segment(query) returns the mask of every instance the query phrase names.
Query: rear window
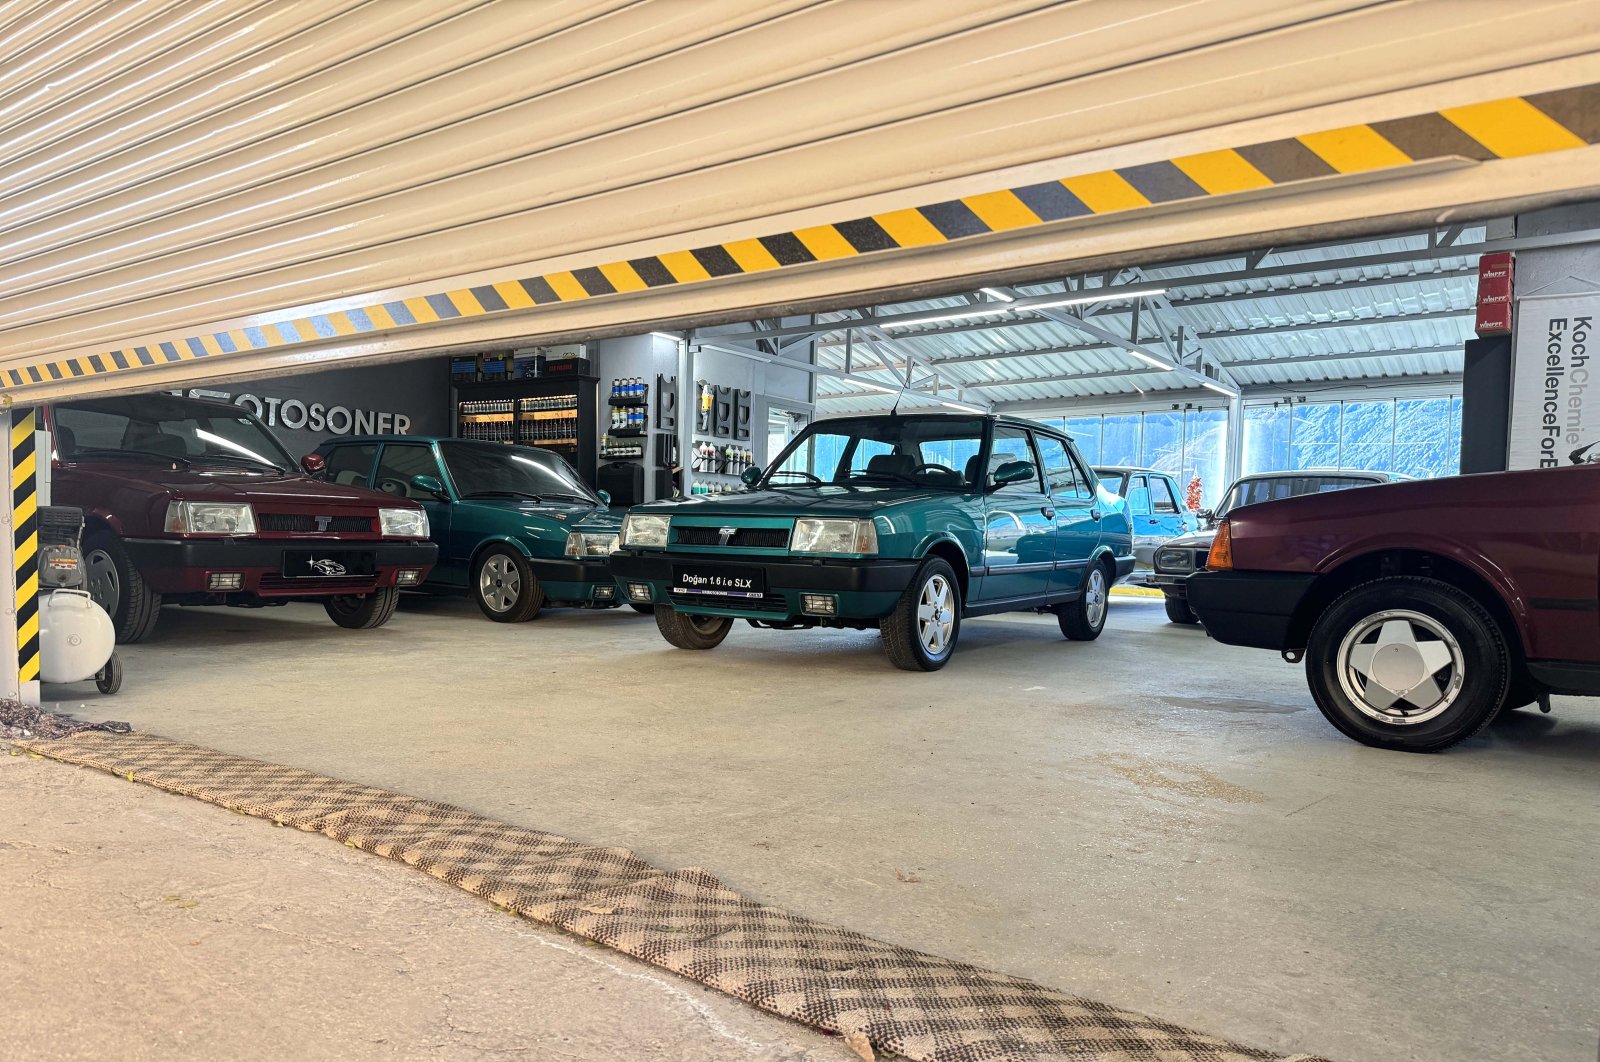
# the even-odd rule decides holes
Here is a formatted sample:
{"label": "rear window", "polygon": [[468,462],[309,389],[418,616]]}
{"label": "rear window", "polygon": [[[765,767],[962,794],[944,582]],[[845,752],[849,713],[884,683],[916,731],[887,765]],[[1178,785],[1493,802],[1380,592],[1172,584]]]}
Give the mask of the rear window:
{"label": "rear window", "polygon": [[1219,515],[1243,506],[1311,494],[1322,493],[1372,485],[1374,481],[1368,478],[1331,475],[1285,475],[1248,480],[1235,485],[1218,511]]}

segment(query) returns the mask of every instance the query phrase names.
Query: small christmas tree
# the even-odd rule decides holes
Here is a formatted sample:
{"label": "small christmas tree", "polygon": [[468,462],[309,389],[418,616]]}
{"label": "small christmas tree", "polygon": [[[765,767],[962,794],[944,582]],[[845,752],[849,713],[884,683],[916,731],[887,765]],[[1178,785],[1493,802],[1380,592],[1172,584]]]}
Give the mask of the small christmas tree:
{"label": "small christmas tree", "polygon": [[1192,512],[1198,512],[1202,507],[1203,488],[1201,479],[1197,474],[1189,482],[1186,489],[1186,506]]}

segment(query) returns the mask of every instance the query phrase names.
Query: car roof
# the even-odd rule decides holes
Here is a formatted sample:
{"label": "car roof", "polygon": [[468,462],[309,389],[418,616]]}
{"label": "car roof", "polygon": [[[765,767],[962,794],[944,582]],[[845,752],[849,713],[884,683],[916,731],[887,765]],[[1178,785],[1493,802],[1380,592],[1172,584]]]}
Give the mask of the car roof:
{"label": "car roof", "polygon": [[1110,473],[1121,474],[1148,474],[1174,478],[1176,474],[1151,468],[1138,466],[1108,465],[1092,465],[1093,470],[1098,474]]}
{"label": "car roof", "polygon": [[1277,470],[1252,473],[1240,477],[1240,481],[1270,478],[1284,478],[1314,476],[1333,476],[1349,478],[1366,478],[1384,481],[1407,478],[1397,473],[1379,470],[1345,469],[1326,467]]}
{"label": "car roof", "polygon": [[374,444],[393,442],[431,443],[447,441],[474,442],[480,441],[493,445],[487,440],[457,440],[448,436],[401,434],[387,434],[383,435],[359,435],[337,436],[325,440],[321,445]]}

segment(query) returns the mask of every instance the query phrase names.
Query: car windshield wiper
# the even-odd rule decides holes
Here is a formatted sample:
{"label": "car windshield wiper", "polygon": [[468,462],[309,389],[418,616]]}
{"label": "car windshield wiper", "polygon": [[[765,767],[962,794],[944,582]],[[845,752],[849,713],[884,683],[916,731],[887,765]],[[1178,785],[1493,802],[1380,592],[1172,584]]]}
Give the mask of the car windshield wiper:
{"label": "car windshield wiper", "polygon": [[543,497],[539,495],[515,490],[482,490],[461,495],[465,499],[484,497],[518,497],[532,500],[538,502],[542,501]]}
{"label": "car windshield wiper", "polygon": [[590,504],[598,504],[598,499],[577,494],[569,493],[548,493],[543,497],[552,498],[569,499]]}
{"label": "car windshield wiper", "polygon": [[931,485],[922,482],[907,474],[887,471],[867,472],[866,471],[848,474],[844,479],[834,481],[840,484],[846,484],[862,480],[879,479],[890,479],[919,487]]}
{"label": "car windshield wiper", "polygon": [[87,456],[115,458],[154,458],[161,461],[176,464],[187,469],[191,463],[187,458],[158,452],[134,449],[98,448],[77,448],[68,456],[69,460]]}
{"label": "car windshield wiper", "polygon": [[240,454],[218,453],[207,453],[199,456],[198,460],[209,462],[217,461],[222,462],[239,462],[256,467],[268,468],[278,471],[287,471],[285,467],[264,459],[249,457]]}

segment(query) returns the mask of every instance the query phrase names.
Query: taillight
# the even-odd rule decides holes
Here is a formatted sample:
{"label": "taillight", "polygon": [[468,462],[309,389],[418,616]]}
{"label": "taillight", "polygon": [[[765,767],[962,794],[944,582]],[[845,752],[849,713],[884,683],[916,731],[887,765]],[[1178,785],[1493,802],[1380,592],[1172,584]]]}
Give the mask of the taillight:
{"label": "taillight", "polygon": [[1206,565],[1207,570],[1230,570],[1234,567],[1231,552],[1231,522],[1225,519],[1219,523],[1209,554]]}

